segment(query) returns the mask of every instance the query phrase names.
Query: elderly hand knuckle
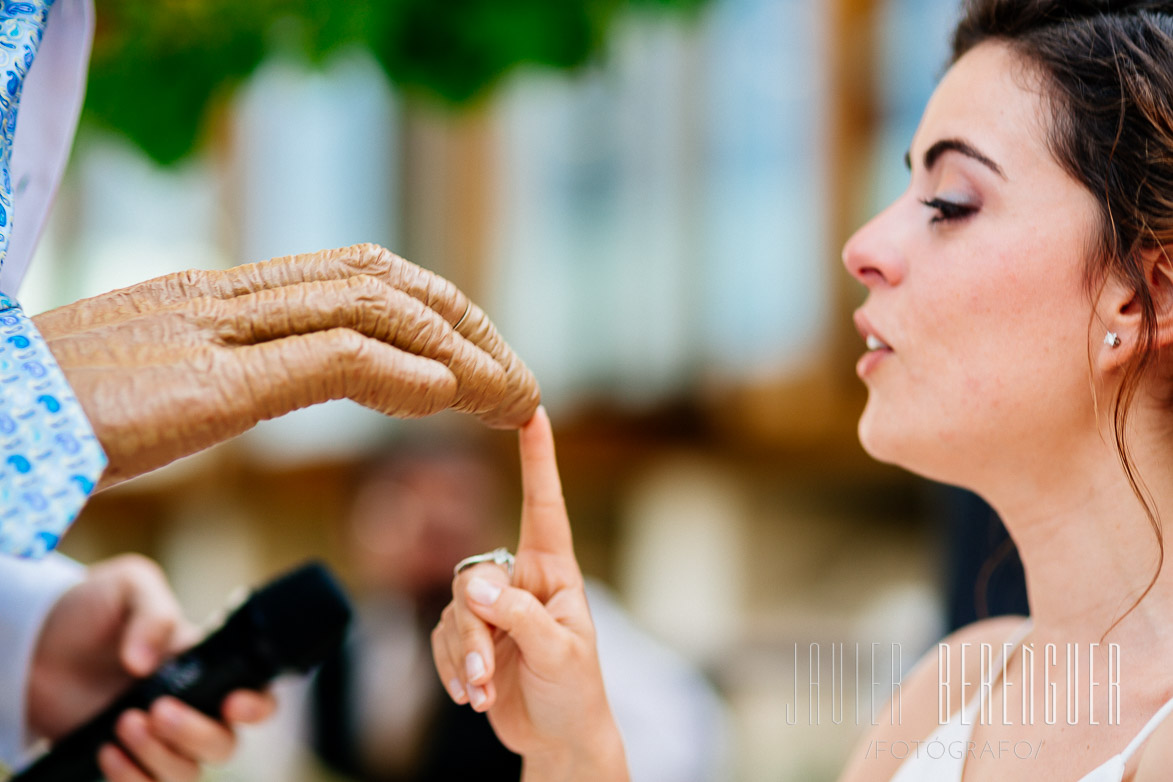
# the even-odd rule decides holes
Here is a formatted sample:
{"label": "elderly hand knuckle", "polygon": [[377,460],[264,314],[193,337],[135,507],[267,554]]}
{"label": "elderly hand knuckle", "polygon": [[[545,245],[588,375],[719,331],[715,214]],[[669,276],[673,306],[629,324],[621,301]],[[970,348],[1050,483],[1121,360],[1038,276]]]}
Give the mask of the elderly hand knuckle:
{"label": "elderly hand knuckle", "polygon": [[376,244],[368,242],[363,242],[349,246],[344,250],[360,255],[365,255],[379,251],[381,248]]}
{"label": "elderly hand knuckle", "polygon": [[389,259],[392,254],[384,247],[378,244],[369,242],[356,245],[350,248],[360,259],[362,266],[366,269],[377,273],[386,270],[390,263]]}
{"label": "elderly hand knuckle", "polygon": [[198,269],[187,269],[178,273],[178,277],[186,286],[196,288],[202,288],[206,282],[213,278],[217,272]]}
{"label": "elderly hand knuckle", "polygon": [[335,355],[347,366],[352,368],[363,365],[367,358],[367,348],[364,338],[359,333],[349,329],[338,329],[334,338],[334,345]]}
{"label": "elderly hand knuckle", "polygon": [[374,275],[364,272],[348,279],[347,292],[351,300],[358,303],[368,304],[385,301],[387,297],[386,292],[387,286]]}

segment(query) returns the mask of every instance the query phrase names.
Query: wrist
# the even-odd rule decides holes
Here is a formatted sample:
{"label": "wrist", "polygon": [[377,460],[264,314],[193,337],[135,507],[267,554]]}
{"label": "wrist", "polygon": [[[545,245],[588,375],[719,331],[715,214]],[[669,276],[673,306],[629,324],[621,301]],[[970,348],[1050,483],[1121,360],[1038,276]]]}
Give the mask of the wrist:
{"label": "wrist", "polygon": [[544,752],[527,754],[523,760],[522,782],[597,782],[602,779],[611,782],[625,782],[629,779],[624,746],[617,727],[613,723],[583,744],[561,746]]}

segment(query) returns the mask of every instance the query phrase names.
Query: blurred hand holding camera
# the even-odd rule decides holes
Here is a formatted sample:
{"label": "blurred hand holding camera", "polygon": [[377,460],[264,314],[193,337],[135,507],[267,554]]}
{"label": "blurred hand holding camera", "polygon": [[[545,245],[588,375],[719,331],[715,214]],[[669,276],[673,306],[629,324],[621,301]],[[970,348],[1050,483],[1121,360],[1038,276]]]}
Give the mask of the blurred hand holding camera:
{"label": "blurred hand holding camera", "polygon": [[[60,597],[47,616],[33,655],[28,693],[28,726],[34,734],[52,741],[58,740],[101,710],[136,678],[151,674],[164,660],[198,640],[198,630],[186,621],[161,571],[151,560],[128,554],[90,566],[84,580]],[[110,782],[141,782],[152,779],[196,779],[203,763],[223,762],[232,754],[237,743],[232,724],[262,722],[276,708],[271,695],[240,690],[224,699],[221,723],[172,698],[160,698],[148,712],[129,711],[119,720],[116,731],[121,747],[104,745],[97,761]]]}

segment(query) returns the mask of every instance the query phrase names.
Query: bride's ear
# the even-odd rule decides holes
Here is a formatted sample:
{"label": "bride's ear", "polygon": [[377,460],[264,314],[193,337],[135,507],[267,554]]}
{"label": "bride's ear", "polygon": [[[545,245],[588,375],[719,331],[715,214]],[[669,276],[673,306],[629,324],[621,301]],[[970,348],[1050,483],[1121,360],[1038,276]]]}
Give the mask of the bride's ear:
{"label": "bride's ear", "polygon": [[[1102,372],[1112,373],[1126,366],[1140,346],[1144,332],[1142,299],[1131,282],[1110,276],[1101,290],[1098,312],[1102,313],[1101,323],[1105,333],[1091,335],[1092,339],[1103,338],[1098,344],[1093,341],[1093,356],[1098,356],[1098,364]],[[1152,302],[1156,325],[1156,339],[1152,349],[1159,350],[1173,345],[1173,246],[1162,246],[1142,251],[1142,260],[1145,277],[1144,282]]]}

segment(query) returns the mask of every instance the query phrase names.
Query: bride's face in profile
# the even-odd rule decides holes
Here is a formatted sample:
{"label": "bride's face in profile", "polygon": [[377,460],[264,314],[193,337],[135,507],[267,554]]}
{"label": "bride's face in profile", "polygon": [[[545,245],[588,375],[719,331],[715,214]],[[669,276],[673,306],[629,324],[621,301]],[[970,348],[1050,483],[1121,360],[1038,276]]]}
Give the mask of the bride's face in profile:
{"label": "bride's face in profile", "polygon": [[855,322],[872,346],[856,366],[870,393],[859,427],[860,439],[869,454],[928,476],[976,489],[1047,465],[1074,446],[1073,438],[1095,426],[1089,371],[1103,336],[1085,288],[1086,261],[1097,237],[1098,213],[1094,198],[1058,165],[1046,145],[1049,110],[1036,75],[1002,44],[986,42],[969,52],[949,70],[928,104],[910,148],[911,179],[905,193],[851,237],[843,252],[847,269],[869,289]]}

